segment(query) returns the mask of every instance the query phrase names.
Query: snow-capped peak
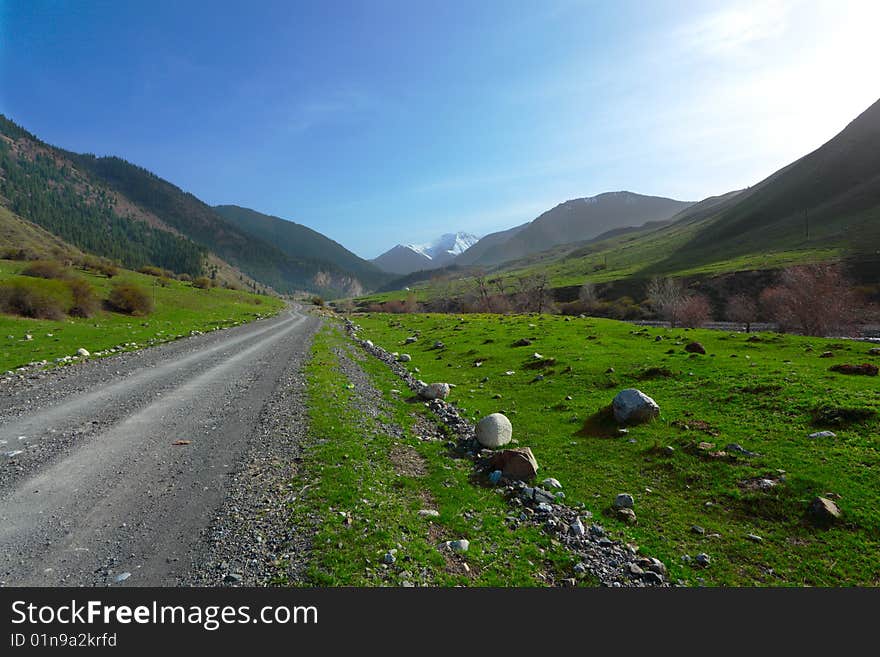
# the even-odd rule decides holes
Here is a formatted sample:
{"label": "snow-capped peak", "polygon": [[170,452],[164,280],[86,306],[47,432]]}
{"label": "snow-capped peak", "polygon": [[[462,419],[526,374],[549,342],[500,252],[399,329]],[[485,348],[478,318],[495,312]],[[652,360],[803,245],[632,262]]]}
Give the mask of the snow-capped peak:
{"label": "snow-capped peak", "polygon": [[428,243],[418,245],[410,243],[407,247],[433,260],[439,257],[444,258],[449,258],[454,257],[460,254],[477,242],[479,238],[469,233],[463,232],[458,232],[454,233],[448,233]]}

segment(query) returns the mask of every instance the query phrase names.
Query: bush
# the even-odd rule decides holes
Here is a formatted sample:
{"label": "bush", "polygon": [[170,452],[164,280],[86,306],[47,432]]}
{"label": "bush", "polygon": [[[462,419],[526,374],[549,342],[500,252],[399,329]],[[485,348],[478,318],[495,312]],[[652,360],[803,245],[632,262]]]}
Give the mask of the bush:
{"label": "bush", "polygon": [[92,287],[85,281],[79,278],[74,278],[66,282],[72,297],[72,303],[68,310],[68,315],[79,317],[90,317],[98,311],[99,307],[98,301],[94,294]]}
{"label": "bush", "polygon": [[91,256],[85,256],[81,262],[80,267],[88,271],[103,275],[111,279],[119,273],[119,267],[112,262],[108,260]]}
{"label": "bush", "polygon": [[21,275],[38,278],[63,280],[69,278],[70,274],[69,270],[60,263],[55,261],[39,260],[41,261],[34,261],[21,271]]}
{"label": "bush", "polygon": [[192,283],[193,286],[199,289],[208,289],[212,286],[212,282],[209,278],[202,276],[203,277],[198,277],[193,280]]}
{"label": "bush", "polygon": [[119,283],[114,285],[107,300],[107,304],[112,310],[126,314],[137,315],[146,315],[153,311],[153,302],[149,293],[139,286],[129,283]]}
{"label": "bush", "polygon": [[63,286],[59,288],[43,284],[35,285],[29,282],[18,280],[20,281],[10,281],[0,284],[0,312],[38,319],[60,320],[64,318],[65,299],[66,295]]}
{"label": "bush", "polygon": [[4,248],[0,255],[0,259],[3,259],[21,261],[32,260],[36,259],[36,255],[32,252],[23,248],[12,247]]}
{"label": "bush", "polygon": [[182,273],[177,276],[178,280],[179,280],[183,282],[192,282],[193,279],[191,275],[186,273]]}
{"label": "bush", "polygon": [[764,290],[760,298],[761,309],[779,325],[780,330],[795,330],[806,335],[825,336],[835,333],[851,333],[864,311],[853,289],[851,282],[847,280],[838,266],[829,264],[792,266],[783,271],[778,285]]}
{"label": "bush", "polygon": [[692,294],[680,302],[677,314],[680,325],[689,328],[698,328],[711,320],[711,308],[708,299],[704,296],[700,294]]}
{"label": "bush", "polygon": [[150,265],[146,265],[138,269],[138,272],[144,274],[157,277],[162,277],[169,278],[174,276],[173,272],[159,267]]}

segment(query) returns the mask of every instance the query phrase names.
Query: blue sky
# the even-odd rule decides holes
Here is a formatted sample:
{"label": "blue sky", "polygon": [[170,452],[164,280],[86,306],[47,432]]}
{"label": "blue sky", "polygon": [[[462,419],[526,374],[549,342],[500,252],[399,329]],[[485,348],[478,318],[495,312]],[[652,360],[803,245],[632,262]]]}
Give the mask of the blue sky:
{"label": "blue sky", "polygon": [[525,222],[566,199],[623,189],[692,200],[750,185],[826,141],[880,96],[879,3],[874,1],[650,2],[506,1],[214,2],[115,2],[0,0],[0,110],[46,141],[76,151],[119,155],[168,179],[210,203],[234,203],[305,223],[365,257],[374,257],[397,242],[423,242],[447,231],[465,230],[479,235]]}

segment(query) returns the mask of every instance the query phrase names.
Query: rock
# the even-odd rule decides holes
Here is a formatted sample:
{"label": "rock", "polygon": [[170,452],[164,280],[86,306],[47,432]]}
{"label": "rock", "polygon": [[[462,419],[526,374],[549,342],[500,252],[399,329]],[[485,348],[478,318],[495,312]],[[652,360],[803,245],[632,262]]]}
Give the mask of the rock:
{"label": "rock", "polygon": [[114,582],[118,583],[126,580],[131,576],[131,572],[123,572],[114,578]]}
{"label": "rock", "polygon": [[691,532],[698,535],[703,535],[706,533],[704,528],[698,525],[693,525],[691,528]]}
{"label": "rock", "polygon": [[503,475],[502,470],[495,470],[490,473],[488,478],[489,482],[493,485],[499,483]]}
{"label": "rock", "polygon": [[224,582],[233,584],[241,582],[243,578],[241,574],[237,573],[227,573],[224,578]]}
{"label": "rock", "polygon": [[91,355],[89,351],[83,348],[79,348],[77,351],[77,355],[81,357],[88,357]]}
{"label": "rock", "polygon": [[826,351],[822,353],[821,353],[819,357],[822,358],[830,358],[834,357],[834,353],[830,351]]}
{"label": "rock", "polygon": [[630,575],[637,577],[642,577],[644,574],[644,570],[638,565],[634,563],[630,563],[628,566],[628,571]]}
{"label": "rock", "polygon": [[417,516],[431,518],[435,517],[439,517],[440,514],[439,511],[432,509],[422,509],[417,512]]}
{"label": "rock", "polygon": [[701,343],[695,341],[687,344],[684,348],[686,352],[698,354],[706,354],[706,350]]}
{"label": "rock", "polygon": [[840,364],[832,366],[829,370],[843,374],[852,375],[878,376],[880,369],[878,366],[868,363],[858,365],[848,364]]}
{"label": "rock", "polygon": [[642,578],[644,582],[650,585],[659,585],[663,584],[663,579],[661,575],[655,572],[651,571],[647,571],[643,574]]}
{"label": "rock", "polygon": [[547,478],[541,482],[541,486],[545,488],[562,488],[561,483],[557,479],[553,478]]}
{"label": "rock", "polygon": [[629,508],[622,508],[616,510],[616,515],[618,519],[629,524],[635,524],[637,521],[637,517],[633,509]]}
{"label": "rock", "polygon": [[549,492],[537,487],[533,488],[529,487],[523,487],[521,498],[527,501],[533,501],[546,504],[551,504],[555,501],[555,497]]}
{"label": "rock", "polygon": [[398,360],[400,362],[410,362],[412,359],[410,355],[405,353],[399,355]]}
{"label": "rock", "polygon": [[449,384],[445,383],[432,383],[422,387],[419,392],[420,397],[427,400],[444,399],[448,396],[451,390]]}
{"label": "rock", "polygon": [[672,457],[675,453],[675,448],[671,446],[667,446],[663,448],[663,455]]}
{"label": "rock", "polygon": [[436,349],[441,349],[445,348],[445,344],[441,341],[439,340],[434,343],[433,348]]}
{"label": "rock", "polygon": [[370,348],[374,347],[374,343],[372,341],[368,340],[367,339],[364,343],[365,346]]}
{"label": "rock", "polygon": [[469,550],[469,541],[466,539],[460,539],[452,541],[448,541],[442,544],[442,546],[453,551],[460,554],[465,553]]}
{"label": "rock", "polygon": [[867,353],[872,356],[880,356],[880,348],[871,348]]}
{"label": "rock", "polygon": [[532,344],[531,340],[530,340],[526,338],[522,338],[514,342],[514,346],[520,347],[523,346],[529,346]]}
{"label": "rock", "polygon": [[504,415],[500,413],[493,413],[481,419],[476,428],[476,438],[480,445],[490,448],[495,448],[500,447],[510,442],[512,437],[512,426],[508,418]]}
{"label": "rock", "polygon": [[725,447],[725,451],[734,453],[738,453],[744,456],[749,457],[754,457],[759,456],[759,454],[746,449],[737,443],[730,443]]}
{"label": "rock", "polygon": [[634,499],[632,495],[627,493],[622,493],[617,495],[613,503],[613,507],[616,509],[633,508],[634,504]]}
{"label": "rock", "polygon": [[623,390],[616,395],[612,403],[612,408],[615,420],[620,424],[637,424],[651,421],[660,415],[660,408],[653,399],[636,389],[631,388]]}
{"label": "rock", "polygon": [[810,434],[808,437],[812,439],[823,438],[835,438],[836,436],[835,432],[824,430],[826,431],[821,431]]}
{"label": "rock", "polygon": [[491,467],[501,470],[504,476],[511,479],[524,480],[528,481],[534,479],[539,468],[538,464],[530,448],[526,447],[522,448],[504,450],[493,455],[490,461]]}
{"label": "rock", "polygon": [[410,336],[405,339],[404,344],[406,345],[414,343],[418,340],[418,338],[414,336]]}
{"label": "rock", "polygon": [[26,341],[30,341],[33,340],[33,336],[29,334],[25,334],[24,338]]}
{"label": "rock", "polygon": [[610,374],[615,373],[615,371],[614,367],[608,367],[605,371],[606,374]]}
{"label": "rock", "polygon": [[396,550],[387,551],[383,557],[383,563],[389,565],[393,565],[396,561]]}
{"label": "rock", "polygon": [[543,358],[542,354],[535,352],[534,354],[533,352],[532,359],[535,360],[542,360]]}
{"label": "rock", "polygon": [[842,514],[836,503],[829,499],[824,497],[818,496],[811,501],[809,508],[809,515],[816,521],[822,523],[831,523],[841,518]]}
{"label": "rock", "polygon": [[764,541],[762,537],[755,534],[747,534],[746,537],[749,540],[756,543],[760,543]]}
{"label": "rock", "polygon": [[579,537],[583,536],[586,532],[586,530],[580,518],[581,517],[576,517],[574,521],[570,524],[569,528],[571,533],[575,536]]}
{"label": "rock", "polygon": [[695,558],[695,562],[698,566],[703,567],[708,567],[711,563],[711,558],[705,553],[698,553]]}

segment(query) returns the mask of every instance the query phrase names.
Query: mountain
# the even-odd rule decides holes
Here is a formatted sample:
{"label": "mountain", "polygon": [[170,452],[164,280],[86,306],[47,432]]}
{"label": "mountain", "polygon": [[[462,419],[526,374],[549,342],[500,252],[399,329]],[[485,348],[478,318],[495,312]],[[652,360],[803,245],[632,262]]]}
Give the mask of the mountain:
{"label": "mountain", "polygon": [[[364,287],[373,289],[387,282],[391,277],[372,263],[362,259],[339,244],[320,233],[303,225],[277,217],[234,205],[214,206],[214,211],[232,224],[253,237],[274,245],[289,257],[300,260],[312,260],[330,264],[338,275],[349,274],[352,278],[348,292],[352,294],[360,294]],[[360,285],[360,292],[356,289]]]}
{"label": "mountain", "polygon": [[71,260],[79,259],[83,255],[81,251],[40,227],[19,217],[4,207],[0,206],[0,258],[31,259],[37,258],[42,259]]}
{"label": "mountain", "polygon": [[455,260],[456,264],[464,266],[471,265],[477,262],[490,250],[504,243],[526,228],[530,224],[528,222],[515,227],[486,235],[461,254]]}
{"label": "mountain", "polygon": [[646,223],[666,220],[693,204],[662,197],[646,196],[625,191],[604,193],[593,197],[581,198],[567,201],[544,213],[508,238],[486,249],[472,264],[493,265],[550,249],[555,246],[587,241],[614,229],[640,226]]}
{"label": "mountain", "polygon": [[403,275],[409,274],[417,271],[436,269],[452,263],[456,257],[463,253],[479,241],[477,237],[469,233],[463,232],[445,234],[429,243],[420,245],[409,244],[405,245],[399,244],[372,260],[374,265],[386,272]]}
{"label": "mountain", "polygon": [[[345,270],[345,260],[321,259],[334,249],[319,249],[319,253],[285,251],[271,239],[258,236],[255,230],[245,230],[193,195],[141,167],[117,157],[104,157],[68,152],[45,143],[0,114],[0,203],[14,214],[82,250],[115,260],[133,270],[149,264],[192,275],[223,273],[231,277],[230,283],[252,285],[252,279],[281,292],[308,291],[333,296],[362,291],[365,287],[357,274],[368,273],[369,286],[378,285],[382,280],[362,262],[354,262],[356,271]],[[321,242],[311,233],[311,244]]]}
{"label": "mountain", "polygon": [[734,203],[726,204],[701,226],[694,236],[668,256],[659,266],[669,268],[685,263],[692,265],[774,250],[802,250],[837,247],[856,254],[880,250],[880,101],[877,101],[826,144],[775,173],[739,195]]}

